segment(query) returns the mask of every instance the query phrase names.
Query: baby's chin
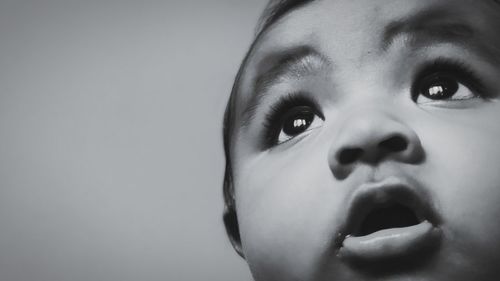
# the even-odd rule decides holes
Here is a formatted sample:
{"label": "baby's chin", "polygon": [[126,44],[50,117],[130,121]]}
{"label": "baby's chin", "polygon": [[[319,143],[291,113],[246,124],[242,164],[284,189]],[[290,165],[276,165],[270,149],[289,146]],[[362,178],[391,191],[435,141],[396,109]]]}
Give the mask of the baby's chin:
{"label": "baby's chin", "polygon": [[490,281],[499,280],[500,268],[498,261],[500,257],[500,243],[493,237],[479,231],[475,237],[460,237],[460,233],[450,233],[449,229],[443,228],[440,234],[442,239],[438,247],[433,251],[423,251],[419,254],[411,256],[401,256],[384,260],[370,260],[371,257],[365,257],[368,262],[362,263],[350,263],[340,259],[331,259],[332,264],[323,268],[311,280],[392,280],[396,281],[403,280],[433,280],[448,281],[473,280]]}
{"label": "baby's chin", "polygon": [[[383,257],[371,256],[360,257],[356,260],[347,259],[337,252],[333,251],[324,251],[318,248],[319,252],[309,255],[312,249],[303,249],[296,245],[289,246],[285,249],[273,249],[274,254],[281,251],[284,255],[263,255],[259,256],[254,252],[251,260],[254,262],[251,267],[256,281],[273,281],[308,280],[312,281],[375,280],[401,281],[416,280],[422,281],[427,280],[452,281],[469,280],[490,281],[499,280],[500,268],[498,261],[500,257],[500,245],[497,241],[495,231],[488,233],[477,231],[475,236],[453,230],[460,227],[458,225],[448,228],[444,225],[432,235],[438,235],[439,240],[433,240],[433,244],[424,245],[418,244],[423,249],[411,249],[405,248],[400,251],[408,250],[408,254],[394,252],[391,245],[382,244],[392,256]],[[387,233],[383,231],[375,235],[382,237]],[[463,223],[462,228],[467,229],[467,224]],[[314,261],[308,259],[313,256]],[[396,232],[392,230],[387,232]]]}
{"label": "baby's chin", "polygon": [[[421,263],[417,262],[413,263],[407,263],[395,260],[386,262],[385,264],[374,264],[356,268],[340,265],[333,265],[326,271],[320,271],[308,280],[321,281],[334,280],[338,281],[365,280],[407,281],[411,280],[426,281],[459,281],[464,280],[493,281],[498,280],[499,274],[498,265],[491,264],[491,260],[484,262],[481,260],[464,260],[460,257],[456,256],[454,251],[442,251],[439,255],[432,258],[426,257],[421,257],[426,260]],[[291,280],[286,278],[281,280]]]}

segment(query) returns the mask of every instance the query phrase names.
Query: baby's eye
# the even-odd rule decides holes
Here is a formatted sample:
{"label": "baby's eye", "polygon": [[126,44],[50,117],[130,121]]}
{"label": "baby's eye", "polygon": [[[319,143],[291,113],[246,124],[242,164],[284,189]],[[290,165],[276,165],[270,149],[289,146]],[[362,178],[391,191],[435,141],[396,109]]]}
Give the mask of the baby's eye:
{"label": "baby's eye", "polygon": [[265,148],[269,148],[280,144],[320,126],[325,118],[319,109],[319,104],[314,101],[309,94],[301,93],[295,93],[282,96],[277,103],[271,106],[270,110],[266,116],[264,124],[264,136]]}
{"label": "baby's eye", "polygon": [[307,106],[299,106],[291,109],[284,115],[277,141],[278,144],[289,140],[309,130],[320,126],[323,120],[319,117],[311,107]]}
{"label": "baby's eye", "polygon": [[465,100],[477,97],[470,89],[461,83],[454,77],[448,74],[440,74],[438,73],[426,78],[421,82],[421,86],[419,87],[415,97],[415,102],[420,104],[434,101],[439,100]]}
{"label": "baby's eye", "polygon": [[464,65],[460,63],[443,60],[438,60],[426,68],[418,77],[412,87],[412,99],[418,104],[427,104],[464,101],[480,97],[483,90],[482,84],[473,71],[469,69]]}

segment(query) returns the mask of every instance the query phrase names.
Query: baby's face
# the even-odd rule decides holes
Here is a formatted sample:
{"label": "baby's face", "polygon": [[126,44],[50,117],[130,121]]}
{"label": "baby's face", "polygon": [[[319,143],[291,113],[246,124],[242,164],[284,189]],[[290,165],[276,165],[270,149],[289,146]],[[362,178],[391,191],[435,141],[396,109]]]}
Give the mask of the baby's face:
{"label": "baby's face", "polygon": [[324,0],[314,2],[290,13],[275,24],[259,41],[244,75],[236,107],[236,131],[233,137],[232,155],[237,212],[244,255],[256,280],[495,280],[500,274],[500,34],[500,5],[492,0]]}

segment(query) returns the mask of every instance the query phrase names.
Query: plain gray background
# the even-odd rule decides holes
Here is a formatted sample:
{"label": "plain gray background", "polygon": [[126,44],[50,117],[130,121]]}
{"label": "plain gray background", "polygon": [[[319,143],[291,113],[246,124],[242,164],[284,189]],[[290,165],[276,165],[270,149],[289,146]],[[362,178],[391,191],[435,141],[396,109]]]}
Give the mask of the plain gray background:
{"label": "plain gray background", "polygon": [[246,264],[234,252],[227,241],[221,220],[222,204],[221,185],[224,165],[221,135],[223,109],[239,64],[252,38],[256,21],[266,1],[230,0],[137,1],[123,0],[0,0],[0,281],[119,280],[251,280]]}

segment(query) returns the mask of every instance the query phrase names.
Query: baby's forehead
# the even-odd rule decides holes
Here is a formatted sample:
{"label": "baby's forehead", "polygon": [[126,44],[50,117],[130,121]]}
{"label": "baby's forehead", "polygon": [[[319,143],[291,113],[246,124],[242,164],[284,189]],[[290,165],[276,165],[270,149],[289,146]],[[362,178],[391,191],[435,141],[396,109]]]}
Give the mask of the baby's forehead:
{"label": "baby's forehead", "polygon": [[[323,0],[321,1],[311,1],[305,5],[289,11],[273,22],[258,38],[253,53],[281,47],[285,48],[292,45],[298,41],[309,41],[317,39],[328,39],[323,35],[329,35],[332,40],[353,46],[353,42],[344,42],[341,38],[358,34],[367,40],[371,39],[378,40],[387,35],[383,33],[384,29],[391,29],[396,32],[403,28],[424,29],[437,23],[446,23],[455,22],[470,26],[479,30],[493,26],[498,30],[500,19],[500,0],[406,0],[360,0],[356,1],[346,0]],[[371,32],[375,36],[369,36]],[[316,36],[320,33],[324,36]]]}
{"label": "baby's forehead", "polygon": [[[497,34],[500,29],[500,5],[493,0],[376,0],[321,0],[311,2],[290,11],[277,20],[258,36],[247,60],[239,86],[239,102],[241,115],[253,108],[247,104],[257,104],[256,100],[265,93],[258,91],[259,81],[266,81],[266,75],[273,72],[274,67],[299,61],[303,68],[314,67],[321,61],[334,66],[341,61],[360,64],[362,59],[380,59],[392,46],[405,41],[405,47],[412,48],[422,47],[433,42],[450,43],[457,45],[467,44],[478,52],[483,52],[493,60],[500,60],[500,38]],[[328,69],[322,66],[322,70]]]}
{"label": "baby's forehead", "polygon": [[[306,46],[312,46],[319,50],[328,48],[329,55],[346,58],[350,54],[365,52],[377,55],[377,51],[385,51],[396,40],[409,35],[422,35],[418,39],[454,40],[459,42],[461,38],[477,38],[491,40],[486,43],[500,47],[496,34],[500,28],[500,6],[495,0],[400,0],[396,1],[384,0],[361,0],[357,1],[345,0],[314,1],[297,9],[290,11],[275,22],[258,37],[247,63],[246,75],[254,78],[266,70],[266,66],[273,65],[273,54],[284,54],[288,51]],[[414,40],[415,45],[420,43]]]}

